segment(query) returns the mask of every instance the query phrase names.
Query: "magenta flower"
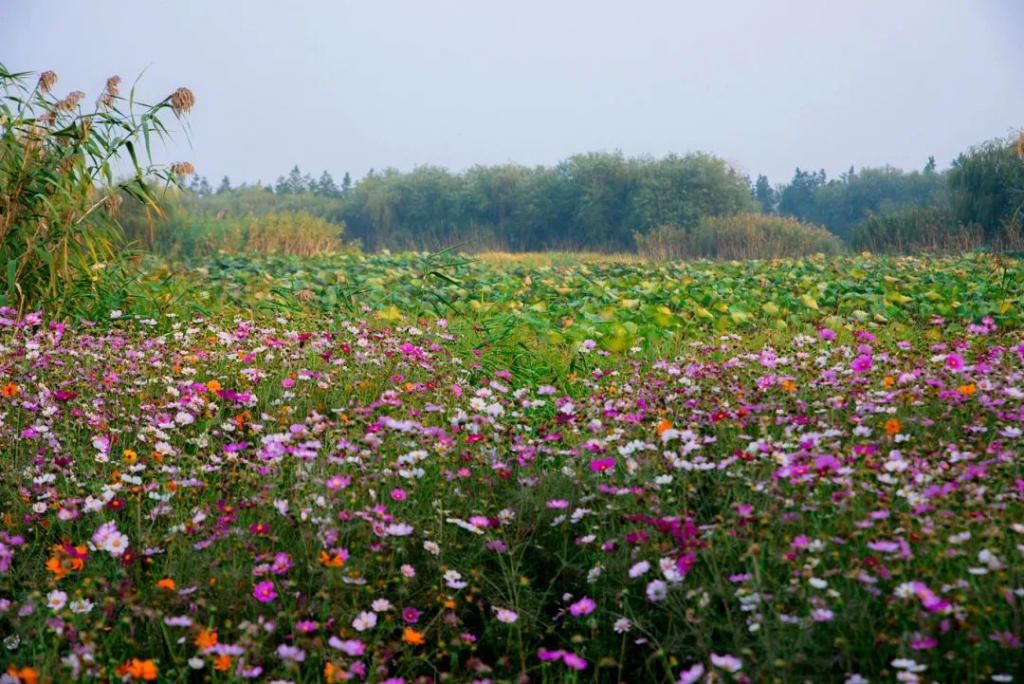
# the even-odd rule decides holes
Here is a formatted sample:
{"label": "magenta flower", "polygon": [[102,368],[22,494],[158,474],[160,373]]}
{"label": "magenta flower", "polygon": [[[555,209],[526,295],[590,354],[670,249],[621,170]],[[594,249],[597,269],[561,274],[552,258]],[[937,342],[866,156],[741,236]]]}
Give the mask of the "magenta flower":
{"label": "magenta flower", "polygon": [[277,596],[276,590],[272,581],[267,580],[257,583],[255,586],[252,593],[257,600],[262,603],[268,603],[274,600]]}
{"label": "magenta flower", "polygon": [[587,615],[593,612],[596,606],[595,602],[590,597],[583,597],[578,601],[570,605],[569,610],[570,614],[576,617]]}
{"label": "magenta flower", "polygon": [[566,652],[562,659],[566,666],[572,669],[579,671],[585,670],[587,666],[586,660],[580,656],[574,653]]}
{"label": "magenta flower", "polygon": [[605,472],[615,468],[616,462],[614,457],[605,457],[603,458],[593,459],[590,463],[590,469],[594,472]]}
{"label": "magenta flower", "polygon": [[288,553],[284,552],[279,552],[275,554],[274,559],[271,565],[271,570],[274,574],[283,575],[294,565]]}
{"label": "magenta flower", "polygon": [[955,372],[962,370],[965,364],[963,357],[956,353],[951,353],[946,356],[945,363],[947,368]]}
{"label": "magenta flower", "polygon": [[873,364],[873,360],[871,356],[866,354],[861,354],[851,362],[851,368],[856,373],[865,373],[871,370]]}
{"label": "magenta flower", "polygon": [[544,662],[556,661],[562,659],[565,654],[564,650],[551,650],[541,647],[537,653],[539,659]]}
{"label": "magenta flower", "polygon": [[412,607],[407,607],[402,610],[402,618],[406,623],[413,624],[417,622],[422,612]]}
{"label": "magenta flower", "polygon": [[346,488],[351,483],[351,478],[346,476],[334,475],[326,480],[326,487],[332,491]]}
{"label": "magenta flower", "polygon": [[929,650],[935,648],[939,642],[934,637],[926,636],[920,636],[910,641],[911,648],[916,651],[923,650]]}

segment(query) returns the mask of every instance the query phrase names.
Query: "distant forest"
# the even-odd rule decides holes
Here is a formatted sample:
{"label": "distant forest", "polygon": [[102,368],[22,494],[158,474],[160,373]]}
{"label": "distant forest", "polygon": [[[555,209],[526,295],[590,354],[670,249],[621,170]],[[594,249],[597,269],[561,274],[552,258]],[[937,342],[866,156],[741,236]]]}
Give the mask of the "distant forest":
{"label": "distant forest", "polygon": [[[296,167],[272,185],[233,185],[227,176],[215,187],[203,176],[193,177],[185,192],[165,195],[168,211],[162,219],[137,214],[123,218],[129,236],[142,242],[159,242],[163,233],[155,223],[172,221],[193,231],[217,230],[215,223],[285,216],[322,234],[332,233],[367,250],[438,249],[533,251],[540,250],[643,251],[647,244],[731,228],[728,217],[743,216],[743,231],[758,230],[763,221],[752,215],[793,219],[778,226],[798,225],[803,234],[821,227],[848,249],[899,252],[987,247],[1018,249],[1024,220],[1024,136],[989,141],[962,152],[947,170],[937,170],[934,159],[928,159],[919,170],[907,171],[890,167],[851,169],[833,179],[822,170],[797,169],[788,183],[772,185],[764,175],[751,180],[714,155],[699,153],[658,158],[625,157],[620,153],[591,153],[574,156],[554,166],[480,165],[460,173],[429,165],[405,173],[392,169],[371,172],[354,183],[347,172],[339,183],[326,171],[315,178]],[[163,245],[168,251],[187,250],[185,245]]]}

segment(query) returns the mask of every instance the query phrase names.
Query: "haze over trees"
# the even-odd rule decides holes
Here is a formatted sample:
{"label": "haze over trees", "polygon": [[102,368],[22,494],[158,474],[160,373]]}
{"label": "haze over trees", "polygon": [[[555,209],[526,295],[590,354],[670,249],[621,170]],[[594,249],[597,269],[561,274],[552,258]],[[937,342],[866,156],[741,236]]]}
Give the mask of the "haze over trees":
{"label": "haze over trees", "polygon": [[[796,169],[790,181],[775,186],[762,174],[752,181],[719,157],[704,152],[653,158],[602,152],[575,155],[553,166],[479,165],[459,173],[435,166],[422,166],[407,172],[390,169],[371,171],[356,183],[346,172],[339,184],[327,170],[316,176],[295,167],[271,184],[233,186],[225,176],[214,190],[206,177],[193,177],[186,194],[166,197],[178,226],[224,233],[224,221],[270,214],[296,216],[307,230],[316,218],[318,239],[330,225],[366,250],[439,249],[534,251],[542,250],[643,251],[690,256],[740,253],[747,256],[792,255],[843,248],[906,252],[987,247],[1014,248],[1020,245],[1024,178],[1021,144],[1017,139],[996,139],[964,151],[947,170],[939,170],[933,157],[911,172],[889,167],[853,169],[829,179],[823,170]],[[765,248],[743,250],[708,243],[717,234],[734,241],[741,234]],[[130,236],[138,239],[154,233],[153,227],[141,228],[139,215],[124,219]],[[794,219],[792,223],[752,220],[751,213]],[[199,237],[192,244],[217,244]],[[769,233],[782,241],[770,245]]]}

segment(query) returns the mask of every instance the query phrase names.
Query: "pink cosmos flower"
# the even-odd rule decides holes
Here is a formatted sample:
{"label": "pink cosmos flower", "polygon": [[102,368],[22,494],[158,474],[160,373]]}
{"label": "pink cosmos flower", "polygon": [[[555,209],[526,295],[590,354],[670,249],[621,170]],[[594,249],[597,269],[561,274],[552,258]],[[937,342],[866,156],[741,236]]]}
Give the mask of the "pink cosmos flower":
{"label": "pink cosmos flower", "polygon": [[326,480],[326,487],[332,491],[346,488],[351,483],[351,478],[346,476],[335,475]]}
{"label": "pink cosmos flower", "polygon": [[336,636],[332,636],[328,642],[331,647],[341,651],[347,655],[355,657],[363,655],[365,651],[365,645],[362,641],[353,639],[343,640]]}
{"label": "pink cosmos flower", "polygon": [[734,673],[742,669],[742,660],[730,654],[722,655],[711,653],[710,658],[712,665],[727,672]]}
{"label": "pink cosmos flower", "polygon": [[566,652],[562,659],[565,665],[572,669],[579,671],[585,670],[587,666],[586,660],[582,657],[574,653]]}
{"label": "pink cosmos flower", "polygon": [[704,664],[698,663],[687,670],[681,671],[677,684],[694,684],[699,681],[705,672]]}
{"label": "pink cosmos flower", "polygon": [[916,651],[921,650],[929,650],[937,646],[937,641],[934,637],[926,636],[918,636],[912,640],[910,644],[912,649]]}
{"label": "pink cosmos flower", "polygon": [[267,580],[257,583],[255,586],[252,593],[257,600],[262,603],[268,603],[274,600],[277,596],[276,590],[272,581]]}
{"label": "pink cosmos flower", "polygon": [[871,370],[873,364],[873,360],[871,356],[866,354],[861,354],[851,362],[851,369],[856,373],[865,373]]}
{"label": "pink cosmos flower", "polygon": [[594,472],[605,472],[614,469],[616,464],[616,461],[614,457],[603,457],[605,458],[593,459],[590,463],[590,469]]}
{"label": "pink cosmos flower", "polygon": [[595,602],[590,597],[583,597],[578,601],[570,605],[569,610],[570,614],[576,617],[587,615],[593,612],[596,606]]}

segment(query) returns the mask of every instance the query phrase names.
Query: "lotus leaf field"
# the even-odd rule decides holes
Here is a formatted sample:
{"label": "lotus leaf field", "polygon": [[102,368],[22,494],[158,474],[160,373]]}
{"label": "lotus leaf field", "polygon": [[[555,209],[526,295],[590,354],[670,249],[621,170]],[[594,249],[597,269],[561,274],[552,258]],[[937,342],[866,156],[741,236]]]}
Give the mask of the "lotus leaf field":
{"label": "lotus leaf field", "polygon": [[0,322],[0,627],[3,682],[89,681],[470,682],[1020,682],[1024,633],[1024,264],[990,256],[893,259],[867,256],[768,262],[664,263],[567,255],[539,257],[381,254],[313,259],[218,257],[184,270],[153,262],[124,295],[123,308],[94,321],[63,321],[5,311]]}

